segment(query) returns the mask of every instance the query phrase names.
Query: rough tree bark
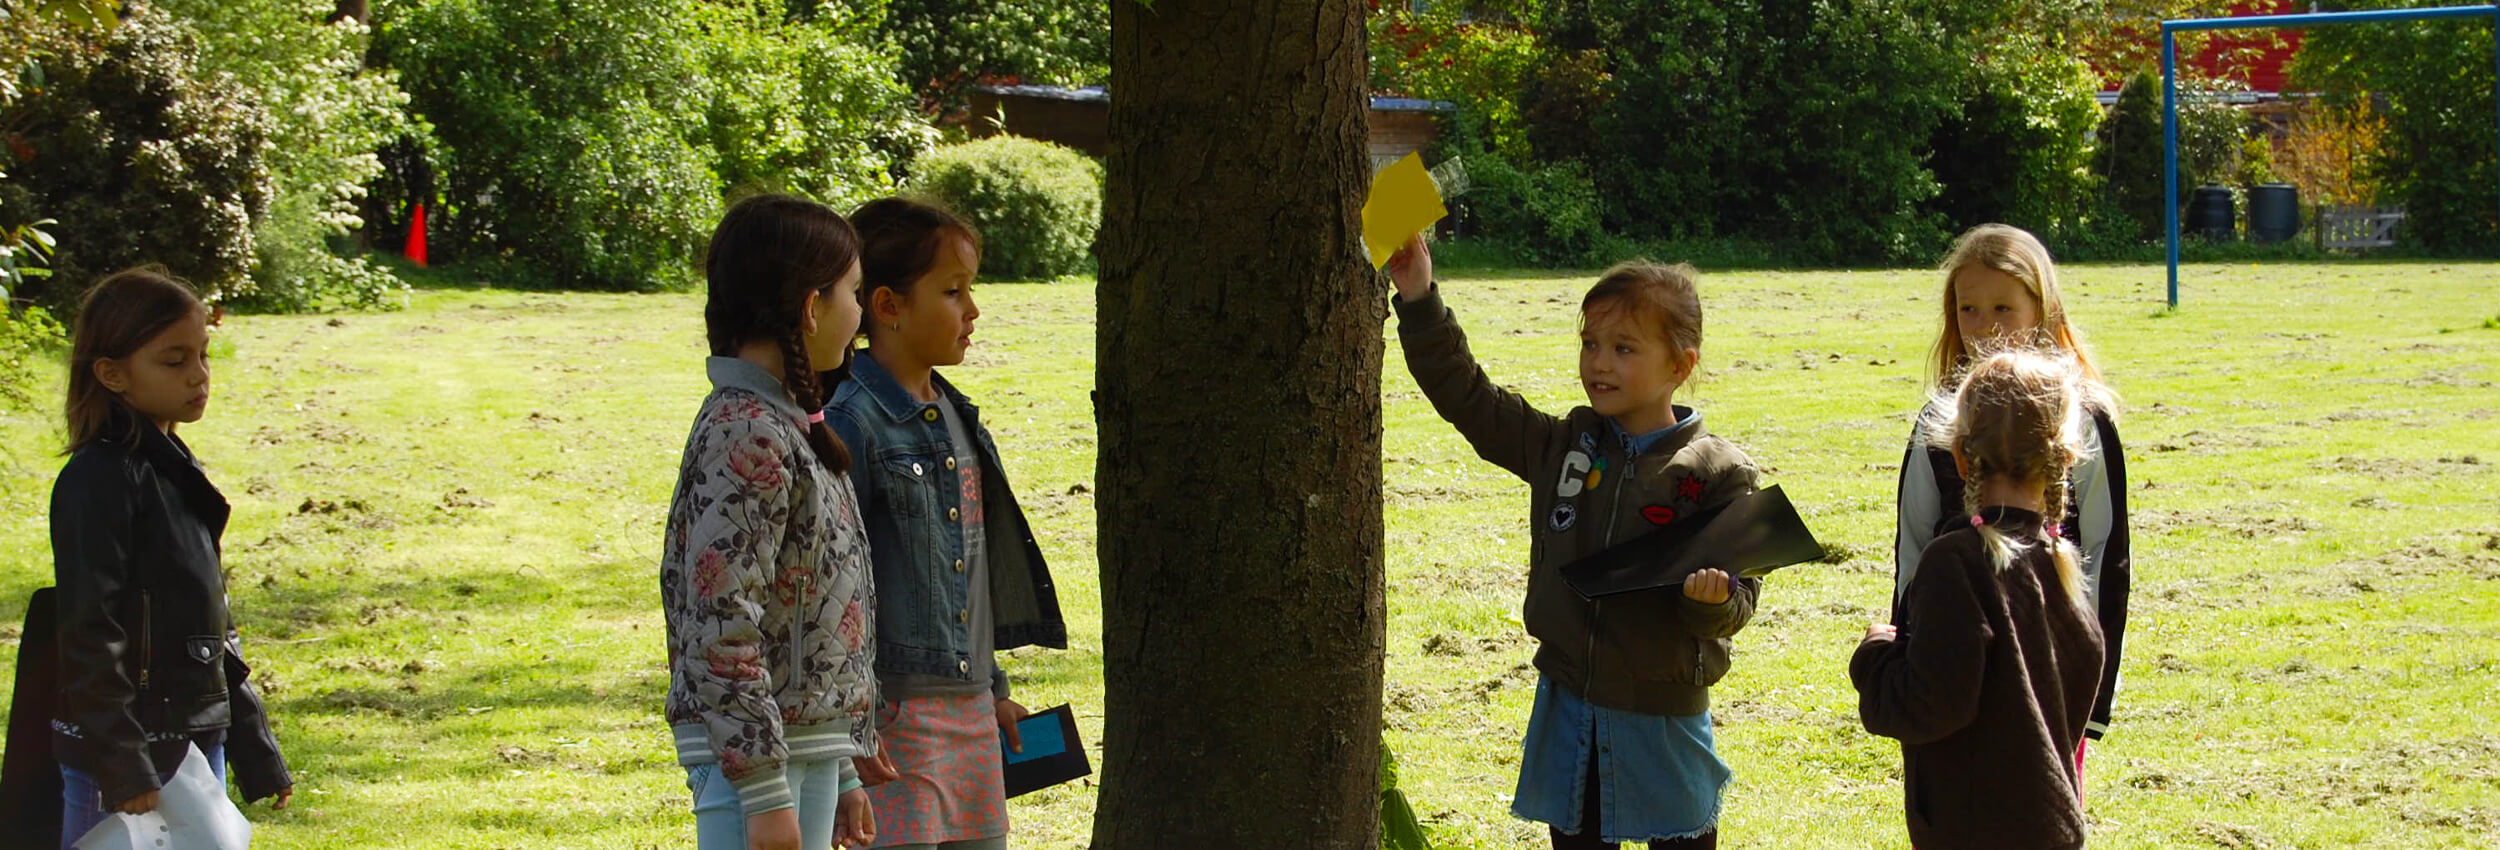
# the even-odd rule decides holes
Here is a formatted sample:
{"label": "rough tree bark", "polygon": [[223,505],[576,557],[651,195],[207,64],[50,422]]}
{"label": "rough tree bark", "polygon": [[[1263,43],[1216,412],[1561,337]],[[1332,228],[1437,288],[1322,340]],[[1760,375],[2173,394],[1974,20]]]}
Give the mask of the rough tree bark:
{"label": "rough tree bark", "polygon": [[1362,252],[1359,210],[1368,185],[1365,5],[1355,0],[1112,0],[1111,145],[1099,252],[1097,401],[1100,448],[1096,488],[1106,664],[1106,729],[1094,848],[1377,847],[1379,741],[1384,640],[1380,377],[1386,299]]}

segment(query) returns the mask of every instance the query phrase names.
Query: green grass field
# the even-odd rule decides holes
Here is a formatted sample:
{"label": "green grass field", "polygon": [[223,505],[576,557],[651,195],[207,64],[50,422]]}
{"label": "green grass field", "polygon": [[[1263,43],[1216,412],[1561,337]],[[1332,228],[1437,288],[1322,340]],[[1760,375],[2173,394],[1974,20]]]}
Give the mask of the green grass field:
{"label": "green grass field", "polygon": [[[297,805],[282,814],[251,808],[266,848],[678,848],[692,841],[685,789],[658,710],[666,685],[654,563],[678,450],[704,385],[698,297],[432,290],[390,315],[235,317],[219,333],[218,391],[207,420],[184,431],[237,508],[225,545],[233,603],[297,774]],[[2192,266],[2181,312],[2162,315],[2158,266],[2070,268],[2069,305],[2126,403],[2137,555],[2135,605],[2115,732],[2091,757],[2088,798],[2100,847],[2491,847],[2500,827],[2500,388],[2500,269],[2490,264]],[[1726,273],[1705,277],[1704,375],[1681,397],[1754,455],[1846,562],[1798,567],[1772,579],[1716,700],[1723,756],[1740,775],[1722,826],[1728,847],[1903,847],[1897,747],[1860,731],[1844,664],[1864,626],[1888,604],[1894,476],[1939,312],[1934,272]],[[1445,846],[1538,846],[1543,832],[1506,814],[1534,677],[1517,615],[1527,543],[1526,487],[1476,458],[1422,401],[1393,344],[1384,381],[1390,620],[1386,724],[1417,808]],[[948,375],[982,403],[1059,578],[1074,647],[1010,657],[1027,705],[1075,704],[1090,739],[1102,728],[1093,502],[1091,286],[989,285],[972,360]],[[1576,403],[1574,307],[1590,276],[1537,273],[1448,280],[1444,288],[1491,373],[1554,411]],[[0,624],[0,689],[8,688],[26,593],[50,580],[46,504],[60,437],[53,412],[0,412]],[[1082,847],[1093,808],[1092,786],[1074,784],[1016,801],[1018,847]]]}

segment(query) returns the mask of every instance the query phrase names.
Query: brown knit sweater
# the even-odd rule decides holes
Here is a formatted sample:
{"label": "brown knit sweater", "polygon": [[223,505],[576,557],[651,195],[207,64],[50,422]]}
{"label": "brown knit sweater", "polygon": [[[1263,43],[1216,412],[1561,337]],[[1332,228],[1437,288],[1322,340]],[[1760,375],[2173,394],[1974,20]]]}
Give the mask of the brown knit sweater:
{"label": "brown knit sweater", "polygon": [[1923,850],[2042,850],[2083,847],[2086,831],[2073,765],[2099,686],[2103,648],[2098,626],[2068,598],[2034,512],[1992,507],[1982,512],[1997,530],[2031,544],[2002,571],[1994,565],[1979,531],[1965,527],[1938,538],[1927,550],[1907,591],[1897,638],[1870,637],[1855,651],[1850,670],[1867,731],[1902,741],[1908,830],[1913,844]]}

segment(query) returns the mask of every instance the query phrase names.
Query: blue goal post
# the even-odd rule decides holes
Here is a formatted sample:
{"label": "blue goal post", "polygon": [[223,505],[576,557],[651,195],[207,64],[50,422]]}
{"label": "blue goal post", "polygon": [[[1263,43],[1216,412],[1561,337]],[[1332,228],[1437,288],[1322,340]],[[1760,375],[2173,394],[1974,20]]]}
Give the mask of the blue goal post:
{"label": "blue goal post", "polygon": [[[2168,272],[2168,307],[2176,309],[2179,299],[2179,272],[2180,234],[2178,186],[2176,54],[2175,33],[2186,31],[2274,28],[2461,18],[2491,18],[2495,25],[2495,69],[2500,72],[2500,5],[2486,5],[2221,18],[2166,20],[2161,25],[2164,100],[2165,220]],[[2495,103],[2495,153],[2500,153],[2500,100]]]}

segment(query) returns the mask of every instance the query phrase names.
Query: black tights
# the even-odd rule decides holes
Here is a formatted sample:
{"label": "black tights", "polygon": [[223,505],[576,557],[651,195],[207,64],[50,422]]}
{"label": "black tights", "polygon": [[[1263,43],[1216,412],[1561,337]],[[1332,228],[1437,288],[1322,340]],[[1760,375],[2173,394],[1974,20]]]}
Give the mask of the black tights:
{"label": "black tights", "polygon": [[[1580,822],[1581,830],[1579,835],[1567,834],[1557,827],[1548,827],[1554,850],[1619,850],[1620,845],[1602,840],[1600,790],[1596,753],[1590,753],[1588,774],[1584,778],[1584,803]],[[1714,829],[1700,835],[1688,838],[1648,841],[1648,850],[1715,850],[1717,837]]]}

